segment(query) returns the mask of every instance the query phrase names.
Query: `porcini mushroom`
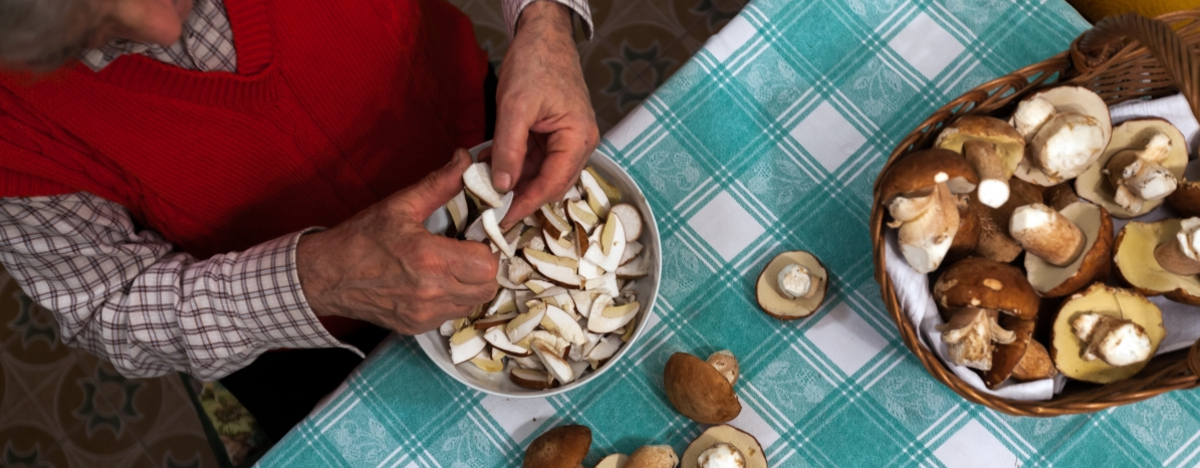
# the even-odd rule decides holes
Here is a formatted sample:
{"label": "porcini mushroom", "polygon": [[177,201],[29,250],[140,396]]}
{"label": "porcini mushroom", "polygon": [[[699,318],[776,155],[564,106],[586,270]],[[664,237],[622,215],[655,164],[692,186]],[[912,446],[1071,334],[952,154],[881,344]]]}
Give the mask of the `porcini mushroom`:
{"label": "porcini mushroom", "polygon": [[942,273],[933,287],[934,298],[946,318],[946,323],[937,327],[948,348],[949,359],[955,364],[986,371],[992,367],[993,352],[996,343],[1006,344],[1014,341],[1016,337],[1012,332],[1001,327],[997,320],[1000,313],[1011,315],[1020,320],[1032,320],[1036,317],[1040,299],[1020,270],[1012,266],[977,257],[971,257],[955,263]]}
{"label": "porcini mushroom", "polygon": [[1166,334],[1159,308],[1135,291],[1109,287],[1101,283],[1095,283],[1087,289],[1070,297],[1061,307],[1053,325],[1050,355],[1059,371],[1066,377],[1083,381],[1104,384],[1134,376],[1147,364]]}
{"label": "porcini mushroom", "polygon": [[[768,468],[768,463],[762,448],[756,438],[747,433],[729,425],[720,425],[709,428],[691,442],[680,459],[682,468]],[[741,464],[736,463],[741,460]]]}
{"label": "porcini mushroom", "polygon": [[973,191],[979,183],[977,172],[959,155],[949,150],[929,149],[912,153],[893,162],[881,177],[879,189],[880,200],[888,209],[893,220],[888,227],[898,228],[898,238],[901,252],[908,264],[921,273],[928,273],[938,268],[950,248],[959,224],[958,211],[954,195]]}
{"label": "porcini mushroom", "polygon": [[627,462],[628,456],[621,454],[610,454],[599,461],[595,468],[623,468]]}
{"label": "porcini mushroom", "polygon": [[1014,212],[1010,227],[1013,237],[1026,249],[1025,266],[1029,282],[1043,297],[1061,297],[1075,292],[1096,280],[1106,277],[1111,267],[1112,221],[1103,207],[1084,202],[1074,202],[1058,212],[1040,203],[1019,208]]}
{"label": "porcini mushroom", "polygon": [[[1152,223],[1132,222],[1125,225],[1118,234],[1114,246],[1113,260],[1118,276],[1140,293],[1147,296],[1163,295],[1174,301],[1192,305],[1200,305],[1200,279],[1195,274],[1185,274],[1193,270],[1188,251],[1194,254],[1197,225],[1200,219],[1190,217],[1188,220],[1168,219]],[[1173,271],[1180,271],[1186,273],[1182,274]]]}
{"label": "porcini mushroom", "polygon": [[1138,119],[1125,122],[1114,129],[1111,143],[1094,165],[1079,175],[1074,184],[1079,196],[1102,206],[1114,216],[1120,218],[1131,218],[1145,214],[1162,204],[1165,199],[1176,190],[1179,182],[1183,178],[1188,159],[1185,139],[1178,129],[1165,120],[1157,119]]}
{"label": "porcini mushroom", "polygon": [[1025,140],[1017,130],[1002,120],[987,116],[969,115],[960,118],[942,130],[934,144],[936,148],[946,149],[960,153],[973,166],[979,177],[980,181],[974,196],[987,206],[997,208],[1004,204],[1010,193],[1008,182],[1024,157]]}
{"label": "porcini mushroom", "polygon": [[676,352],[669,359],[664,370],[664,387],[668,399],[676,409],[686,417],[703,424],[720,424],[734,419],[741,412],[741,405],[734,391],[734,385],[713,365],[687,353]]}
{"label": "porcini mushroom", "polygon": [[625,463],[624,468],[675,468],[678,463],[678,458],[673,449],[667,445],[650,445],[641,447],[630,454]]}
{"label": "porcini mushroom", "polygon": [[1009,225],[1012,214],[1018,207],[1034,203],[1043,203],[1042,193],[1034,185],[1019,179],[1009,180],[1010,196],[1006,203],[999,208],[991,208],[972,198],[968,203],[968,209],[978,217],[980,232],[973,252],[977,255],[1001,263],[1011,263],[1024,250],[1009,234]]}
{"label": "porcini mushroom", "polygon": [[591,429],[577,424],[552,428],[535,439],[528,447],[522,464],[523,468],[582,468],[582,463],[588,452],[592,441]]}
{"label": "porcini mushroom", "polygon": [[1009,315],[1002,315],[999,319],[999,326],[1003,329],[1011,331],[1015,338],[1010,343],[998,344],[993,351],[991,368],[983,373],[984,384],[990,389],[994,389],[1011,377],[1022,381],[1033,380],[1052,377],[1055,373],[1045,350],[1038,342],[1032,339],[1035,324],[1035,320],[1021,320]]}
{"label": "porcini mushroom", "polygon": [[800,251],[782,252],[766,265],[756,281],[756,299],[761,309],[769,315],[781,320],[793,320],[809,316],[820,307],[824,300],[828,286],[828,274],[820,260],[808,252]]}
{"label": "porcini mushroom", "polygon": [[1020,133],[1026,136],[1028,146],[1025,156],[1014,174],[1019,178],[1038,185],[1051,186],[1079,175],[1096,161],[1109,143],[1112,133],[1112,125],[1107,105],[1099,95],[1083,87],[1064,86],[1045,90],[1027,99],[1030,103],[1018,106],[1011,121]]}

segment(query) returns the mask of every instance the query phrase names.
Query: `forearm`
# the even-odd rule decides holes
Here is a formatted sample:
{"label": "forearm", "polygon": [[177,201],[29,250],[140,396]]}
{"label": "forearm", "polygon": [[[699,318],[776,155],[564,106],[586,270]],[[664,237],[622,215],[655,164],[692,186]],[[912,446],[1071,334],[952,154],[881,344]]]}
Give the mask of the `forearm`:
{"label": "forearm", "polygon": [[0,221],[0,260],[36,302],[55,313],[64,342],[109,359],[123,374],[133,377],[148,377],[180,370],[204,379],[216,379],[249,364],[259,354],[273,348],[331,347],[341,345],[320,326],[306,302],[295,269],[296,234],[264,243],[245,251],[221,255],[199,261],[187,254],[170,252],[171,246],[151,231],[135,232],[126,212],[117,205],[98,199],[82,198],[71,203],[54,202],[51,196],[36,200],[3,203]]}

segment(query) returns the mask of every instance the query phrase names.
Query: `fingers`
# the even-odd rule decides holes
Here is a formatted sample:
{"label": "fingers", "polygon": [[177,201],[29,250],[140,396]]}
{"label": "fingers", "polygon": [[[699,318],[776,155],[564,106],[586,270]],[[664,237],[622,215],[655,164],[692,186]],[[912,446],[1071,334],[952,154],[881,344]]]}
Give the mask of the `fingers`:
{"label": "fingers", "polygon": [[462,241],[429,234],[434,238],[429,240],[428,248],[435,252],[441,263],[447,275],[459,283],[466,285],[488,285],[495,287],[495,279],[498,268],[498,257],[483,243],[472,241]]}
{"label": "fingers", "polygon": [[493,186],[499,191],[504,192],[511,190],[521,173],[527,149],[526,143],[530,129],[537,121],[539,117],[536,106],[514,100],[506,100],[499,104],[492,155]]}
{"label": "fingers", "polygon": [[424,220],[437,209],[443,206],[463,189],[462,175],[471,163],[470,153],[464,149],[460,148],[455,151],[453,158],[447,165],[423,178],[422,180],[397,194],[394,201],[406,209],[413,219]]}
{"label": "fingers", "polygon": [[584,139],[577,136],[570,130],[562,130],[550,135],[545,157],[537,177],[528,184],[514,199],[513,204],[503,223],[511,223],[527,215],[546,203],[558,200],[575,182],[586,163],[590,147],[584,143]]}

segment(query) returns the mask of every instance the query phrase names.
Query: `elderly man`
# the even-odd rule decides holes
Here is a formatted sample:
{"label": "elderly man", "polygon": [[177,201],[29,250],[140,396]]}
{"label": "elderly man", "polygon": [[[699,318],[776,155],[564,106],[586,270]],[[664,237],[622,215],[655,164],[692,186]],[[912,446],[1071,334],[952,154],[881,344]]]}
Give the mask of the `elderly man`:
{"label": "elderly man", "polygon": [[[487,65],[465,16],[441,0],[276,1],[272,0],[0,0],[0,95],[0,198],[0,260],[30,296],[56,314],[64,342],[107,359],[126,377],[152,377],[175,371],[223,381],[277,438],[341,380],[384,333],[362,322],[413,335],[463,315],[495,294],[497,261],[485,245],[430,235],[421,221],[461,189],[461,175],[471,161],[462,149],[484,139]],[[572,12],[580,16],[590,35],[590,14],[584,0],[502,0],[513,38],[495,90],[494,185],[519,193],[504,224],[519,220],[569,188],[599,138],[572,37]]]}

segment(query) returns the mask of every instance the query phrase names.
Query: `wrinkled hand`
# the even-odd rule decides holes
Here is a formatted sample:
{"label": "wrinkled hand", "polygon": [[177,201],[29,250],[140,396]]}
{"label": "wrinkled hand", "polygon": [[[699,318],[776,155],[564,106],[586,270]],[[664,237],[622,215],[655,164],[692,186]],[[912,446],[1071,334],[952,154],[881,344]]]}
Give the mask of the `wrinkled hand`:
{"label": "wrinkled hand", "polygon": [[468,316],[476,305],[490,300],[496,292],[497,258],[484,243],[450,239],[432,234],[423,227],[422,221],[462,190],[462,175],[471,162],[469,154],[460,148],[449,165],[427,176],[420,182],[366,209],[332,229],[302,236],[298,245],[297,266],[304,293],[317,316],[336,315],[368,321],[404,334],[417,334],[437,327],[446,320]]}
{"label": "wrinkled hand", "polygon": [[574,182],[599,142],[599,133],[572,35],[569,9],[555,2],[539,1],[524,8],[516,33],[501,67],[497,93],[498,116],[492,153],[493,185],[502,192],[517,188],[514,202],[502,223],[506,227],[531,214],[545,203],[559,199]]}

